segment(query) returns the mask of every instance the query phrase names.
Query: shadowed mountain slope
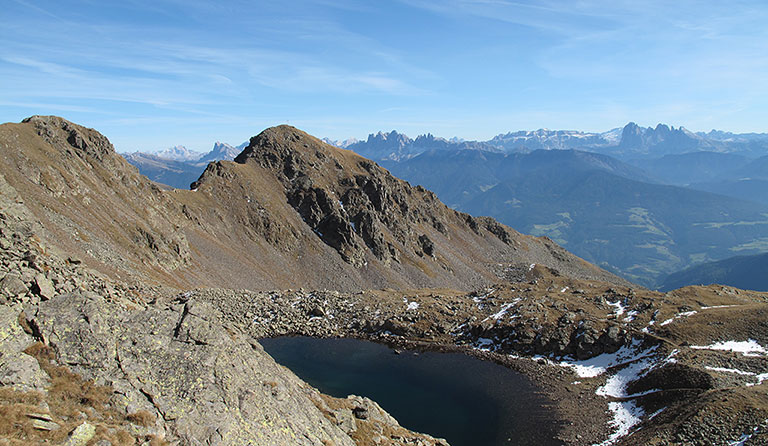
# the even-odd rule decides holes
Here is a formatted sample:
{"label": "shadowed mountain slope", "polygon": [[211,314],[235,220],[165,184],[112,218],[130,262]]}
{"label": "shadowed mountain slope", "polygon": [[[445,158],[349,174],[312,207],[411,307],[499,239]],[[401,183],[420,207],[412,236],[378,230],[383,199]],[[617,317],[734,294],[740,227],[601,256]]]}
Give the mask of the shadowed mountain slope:
{"label": "shadowed mountain slope", "polygon": [[259,289],[303,287],[353,290],[366,288],[439,286],[466,289],[491,281],[512,264],[545,263],[565,275],[622,282],[616,277],[577,258],[548,239],[525,236],[488,218],[474,218],[447,208],[432,193],[393,177],[389,172],[350,151],[337,149],[290,126],[271,127],[255,137],[234,162],[212,162],[190,190],[162,191],[119,156],[103,135],[56,117],[35,117],[20,123],[0,126],[4,178],[45,226],[49,242],[76,253],[91,266],[118,277],[140,275],[183,286],[212,286]]}
{"label": "shadowed mountain slope", "polygon": [[[738,253],[751,254],[764,251],[768,209],[765,205],[675,186],[651,183],[644,171],[604,155],[577,151],[544,150],[523,154],[500,154],[476,151],[428,152],[402,162],[387,164],[394,174],[434,191],[452,207],[476,215],[487,215],[529,234],[546,235],[581,257],[645,286],[656,286],[656,280],[698,262],[726,258]],[[731,155],[713,154],[718,157]]]}
{"label": "shadowed mountain slope", "polygon": [[704,285],[715,284],[726,285],[750,290],[763,291],[768,291],[768,253],[753,255],[737,256],[714,262],[703,263],[669,275],[663,281],[660,286],[660,290],[666,291],[690,285]]}

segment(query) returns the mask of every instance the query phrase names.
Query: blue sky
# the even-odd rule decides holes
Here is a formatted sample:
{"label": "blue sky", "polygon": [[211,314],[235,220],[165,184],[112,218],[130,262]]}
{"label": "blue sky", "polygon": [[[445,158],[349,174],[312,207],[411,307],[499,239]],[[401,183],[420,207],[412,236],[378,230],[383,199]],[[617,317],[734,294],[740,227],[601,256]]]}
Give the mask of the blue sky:
{"label": "blue sky", "polygon": [[219,1],[178,0],[66,1],[2,0],[0,23],[0,122],[18,121],[31,114],[55,114],[103,132],[120,151],[155,150],[178,144],[197,150],[208,150],[217,139],[237,145],[269,126],[287,122],[319,137],[363,138],[372,131],[396,129],[412,136],[423,133],[482,140],[512,130],[545,128],[605,131],[633,121],[649,127],[660,122],[704,132],[713,128],[742,132],[768,132],[768,3],[764,1],[629,1],[379,0]]}

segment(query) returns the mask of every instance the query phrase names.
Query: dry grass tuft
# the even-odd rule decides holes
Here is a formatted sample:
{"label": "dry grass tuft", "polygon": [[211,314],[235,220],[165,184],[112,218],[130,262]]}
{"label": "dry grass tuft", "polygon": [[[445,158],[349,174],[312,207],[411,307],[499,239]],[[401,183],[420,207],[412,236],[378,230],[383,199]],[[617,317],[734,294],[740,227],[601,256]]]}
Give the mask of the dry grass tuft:
{"label": "dry grass tuft", "polygon": [[153,425],[155,421],[155,416],[149,412],[145,410],[140,410],[138,411],[127,415],[127,420],[134,424],[139,426],[148,427]]}
{"label": "dry grass tuft", "polygon": [[22,440],[32,437],[37,433],[33,427],[31,419],[26,415],[30,413],[36,413],[40,411],[38,406],[42,400],[42,394],[35,392],[21,392],[13,390],[9,388],[2,387],[0,390],[0,438],[4,438],[10,440],[13,445],[15,440],[18,444],[23,444]]}
{"label": "dry grass tuft", "polygon": [[[42,369],[52,378],[46,395],[36,392],[21,392],[0,386],[0,438],[7,439],[10,446],[47,443],[58,444],[65,442],[70,432],[85,421],[96,427],[96,432],[89,445],[99,440],[108,440],[113,446],[130,446],[147,443],[151,446],[169,446],[168,442],[163,438],[151,435],[131,435],[137,430],[135,426],[149,427],[154,424],[155,416],[144,410],[125,415],[109,402],[115,390],[110,387],[98,385],[94,382],[84,379],[66,367],[55,364],[56,354],[51,347],[39,342],[27,348],[24,353],[36,358]],[[41,416],[53,423],[51,430],[36,429],[33,423]],[[47,411],[40,407],[43,403],[47,404]]]}
{"label": "dry grass tuft", "polygon": [[148,435],[145,439],[149,441],[149,446],[169,446],[172,444],[169,442],[161,437],[153,435]]}
{"label": "dry grass tuft", "polygon": [[19,324],[24,332],[30,335],[34,335],[34,329],[32,328],[27,320],[26,316],[24,312],[25,311],[21,311],[18,316],[17,320],[18,324]]}
{"label": "dry grass tuft", "polygon": [[114,391],[109,387],[96,385],[93,381],[85,381],[78,375],[72,372],[66,367],[54,365],[55,354],[52,348],[42,343],[38,342],[27,348],[24,352],[37,359],[41,367],[51,378],[51,386],[48,393],[56,398],[49,398],[48,402],[52,410],[70,416],[77,416],[84,406],[101,411],[107,403]]}

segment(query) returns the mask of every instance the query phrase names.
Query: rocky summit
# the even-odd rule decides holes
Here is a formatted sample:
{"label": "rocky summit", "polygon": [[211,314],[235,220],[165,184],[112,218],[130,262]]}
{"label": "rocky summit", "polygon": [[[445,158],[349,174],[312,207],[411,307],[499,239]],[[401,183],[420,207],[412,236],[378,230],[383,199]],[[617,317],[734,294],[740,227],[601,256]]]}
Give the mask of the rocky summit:
{"label": "rocky summit", "polygon": [[768,444],[768,294],[720,286],[692,287],[661,293],[635,286],[570,254],[549,239],[526,236],[491,219],[474,217],[447,208],[431,192],[396,178],[375,163],[288,126],[270,128],[257,135],[233,161],[211,162],[190,190],[166,190],[142,176],[119,155],[103,135],[57,117],[36,116],[0,129],[0,444],[134,445],[197,444],[342,445],[447,445],[447,441],[405,429],[373,401],[363,397],[334,398],[319,392],[273,361],[256,341],[263,337],[285,335],[363,338],[407,348],[459,351],[509,366],[528,375],[552,404],[563,444]]}

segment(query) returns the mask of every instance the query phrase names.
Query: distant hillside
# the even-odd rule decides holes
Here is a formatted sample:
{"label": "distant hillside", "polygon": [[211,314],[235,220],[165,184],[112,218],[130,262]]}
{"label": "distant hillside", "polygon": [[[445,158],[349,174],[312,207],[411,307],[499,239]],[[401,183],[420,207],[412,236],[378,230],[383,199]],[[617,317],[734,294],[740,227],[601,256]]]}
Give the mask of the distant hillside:
{"label": "distant hillside", "polygon": [[660,290],[667,291],[690,285],[701,285],[718,284],[759,291],[768,291],[768,253],[754,255],[733,257],[714,262],[704,263],[669,275],[660,283]]}
{"label": "distant hillside", "polygon": [[429,152],[403,162],[386,164],[393,173],[412,182],[432,189],[451,206],[474,215],[489,215],[525,233],[548,236],[578,255],[643,285],[654,286],[658,277],[683,268],[697,261],[722,259],[736,252],[750,253],[759,252],[768,247],[768,206],[685,188],[651,183],[644,172],[607,156],[579,151],[539,151],[528,154],[508,155],[458,151],[454,152]]}
{"label": "distant hillside", "polygon": [[578,172],[601,170],[613,173],[622,177],[651,181],[650,176],[640,169],[605,155],[575,150],[537,150],[530,153],[515,153],[509,154],[470,150],[436,151],[432,150],[402,162],[382,161],[383,165],[399,176],[436,191],[447,204],[461,209],[482,194],[497,185],[511,181],[517,181],[536,171],[545,171],[560,175],[572,175]]}
{"label": "distant hillside", "polygon": [[700,183],[693,183],[689,185],[690,188],[719,194],[732,197],[756,202],[768,205],[768,180],[764,179],[738,179],[734,180],[725,180]]}
{"label": "distant hillside", "polygon": [[748,165],[751,160],[744,156],[735,154],[706,151],[697,151],[680,154],[669,154],[656,158],[632,160],[630,163],[647,171],[655,178],[667,184],[684,185],[714,181],[733,175],[733,172]]}
{"label": "distant hillside", "polygon": [[707,191],[737,198],[768,204],[768,155],[755,159],[750,159],[731,154],[717,154],[709,152],[695,152],[677,156],[668,156],[643,163],[634,163],[651,171],[666,182],[673,184],[687,184],[690,188]]}

